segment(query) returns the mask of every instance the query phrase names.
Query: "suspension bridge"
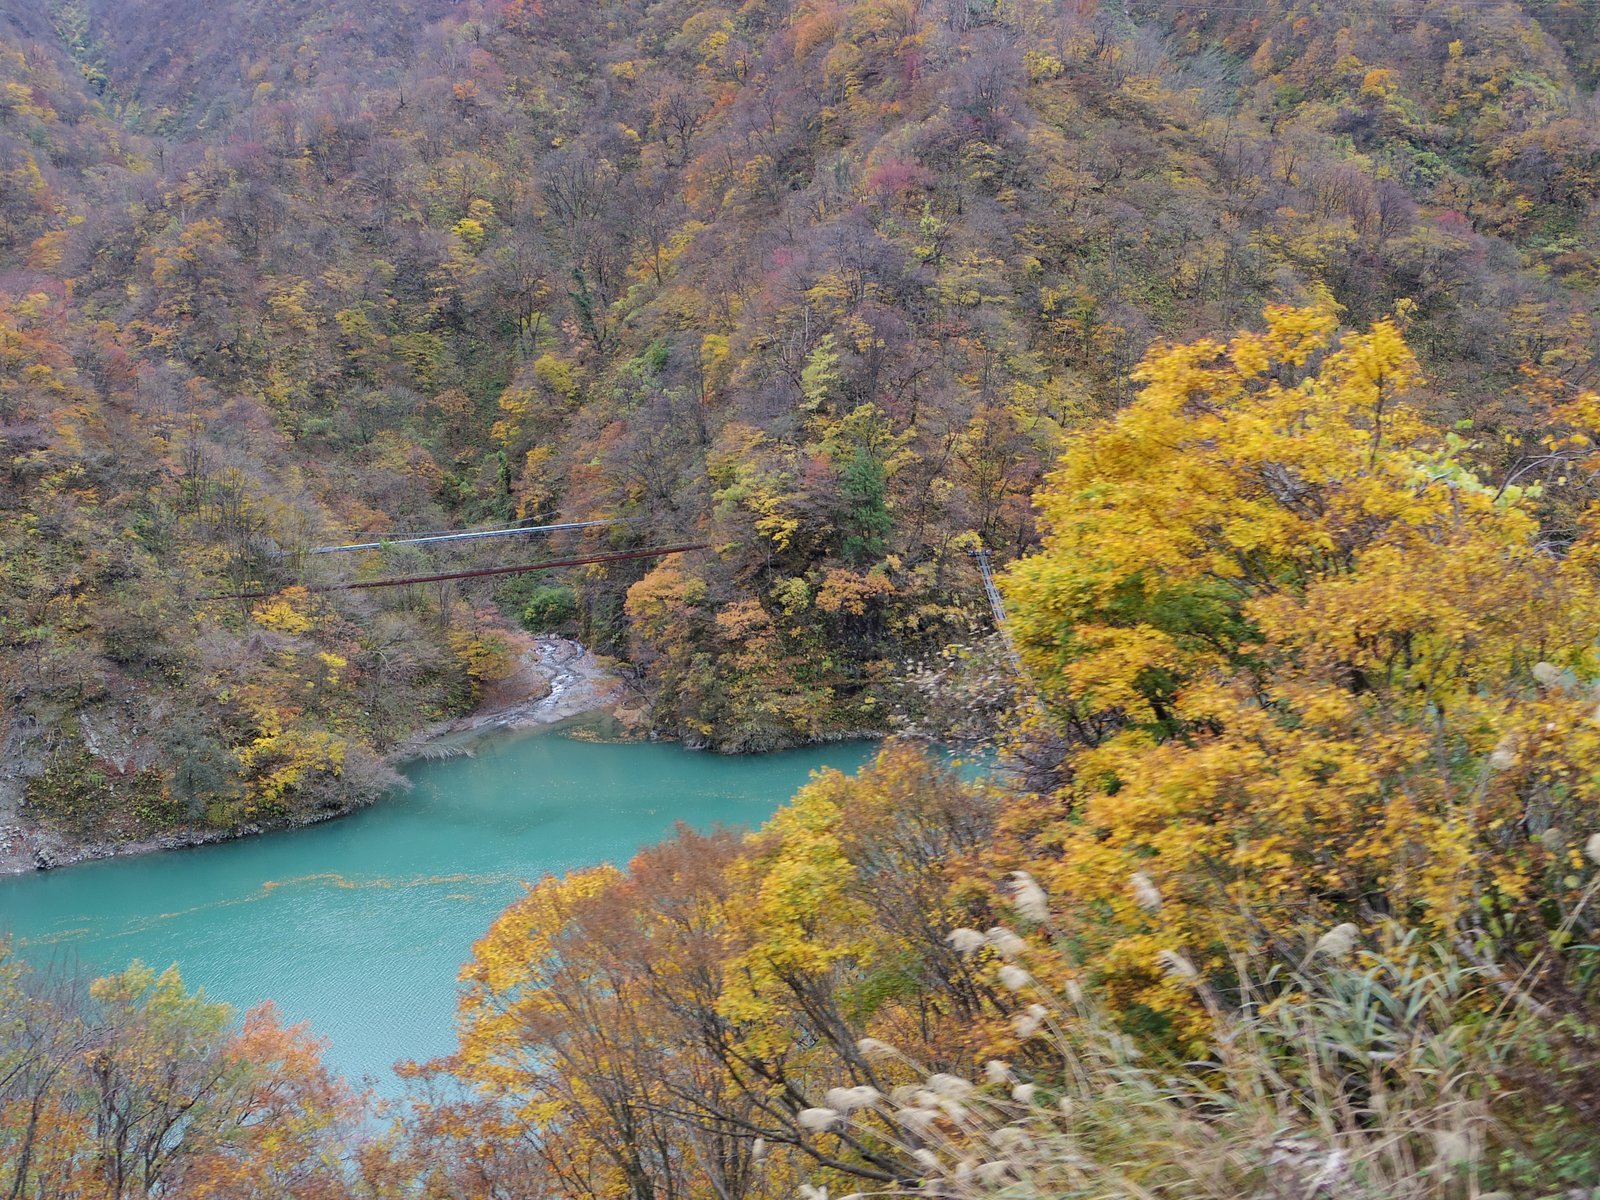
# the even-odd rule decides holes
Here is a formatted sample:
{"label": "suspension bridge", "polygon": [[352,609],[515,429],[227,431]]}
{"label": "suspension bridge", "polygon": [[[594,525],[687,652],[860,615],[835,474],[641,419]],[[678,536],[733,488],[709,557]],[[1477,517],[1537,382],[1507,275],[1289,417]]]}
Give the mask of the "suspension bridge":
{"label": "suspension bridge", "polygon": [[1022,663],[1007,621],[1003,601],[993,577],[990,553],[986,548],[980,547],[969,552],[978,565],[986,595],[991,607],[995,628],[1001,639],[1006,652],[1016,674],[1023,678]]}
{"label": "suspension bridge", "polygon": [[[549,559],[533,563],[496,566],[361,580],[299,584],[306,592],[321,593],[389,588],[466,579],[503,576],[596,564],[658,558],[710,548],[708,543],[694,543]],[[272,551],[270,557],[277,559],[381,550],[398,546],[436,545],[596,529],[635,523],[639,518],[612,519],[509,527],[481,530],[451,530],[387,537],[368,541]],[[276,594],[282,588],[260,588],[196,597],[197,602],[264,599]]]}
{"label": "suspension bridge", "polygon": [[382,549],[393,546],[434,544],[480,540],[501,537],[523,536],[543,533],[573,531],[617,526],[636,522],[640,518],[619,518],[612,519],[527,526],[517,526],[486,530],[460,530],[409,536],[392,537],[366,542],[306,548],[302,551],[276,551],[274,557],[284,557],[299,553],[308,554],[328,554]]}
{"label": "suspension bridge", "polygon": [[[320,593],[390,588],[467,579],[495,577],[605,563],[651,559],[708,549],[710,544],[701,542],[553,559],[527,564],[507,565],[373,579],[301,585],[307,592]],[[640,518],[608,519],[505,527],[483,530],[448,530],[377,538],[365,541],[309,547],[299,550],[276,550],[270,556],[278,558],[374,551],[397,546],[437,545],[599,529],[636,523]],[[982,546],[969,551],[977,565],[996,629],[1017,677],[1025,678],[1019,654],[1008,623],[1002,598],[994,580],[990,551]],[[282,589],[256,589],[198,597],[201,602],[266,599]]]}

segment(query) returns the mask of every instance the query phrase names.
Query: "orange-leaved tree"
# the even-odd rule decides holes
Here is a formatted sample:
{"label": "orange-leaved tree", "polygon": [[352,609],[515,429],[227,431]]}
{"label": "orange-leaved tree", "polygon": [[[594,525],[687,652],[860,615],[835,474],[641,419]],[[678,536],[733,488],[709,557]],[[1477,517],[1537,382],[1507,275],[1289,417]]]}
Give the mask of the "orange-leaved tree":
{"label": "orange-leaved tree", "polygon": [[863,1036],[894,1044],[919,1062],[970,1072],[979,1046],[1013,1003],[989,982],[990,969],[946,943],[948,929],[977,913],[963,883],[992,829],[992,797],[903,743],[890,747],[855,779],[831,771],[816,779],[761,832],[750,837],[681,831],[675,840],[640,853],[625,874],[607,866],[540,883],[496,920],[463,973],[460,1051],[420,1073],[468,1085],[466,1099],[429,1105],[424,1133],[442,1181],[475,1196],[471,1160],[520,1144],[532,1150],[506,1167],[522,1188],[596,1198],[787,1196],[807,1174],[888,1184],[917,1180],[920,1172],[878,1101],[917,1076],[908,1059],[877,1051]]}
{"label": "orange-leaved tree", "polygon": [[0,945],[0,1194],[44,1200],[121,1200],[174,1194],[193,1198],[335,1200],[355,1194],[383,1197],[409,1179],[408,1165],[376,1141],[351,1158],[345,1156],[371,1115],[365,1098],[354,1093],[322,1066],[320,1045],[303,1027],[283,1028],[268,1005],[252,1011],[238,1027],[229,1008],[185,989],[175,967],[159,974],[138,963],[84,987],[60,974],[29,972]]}

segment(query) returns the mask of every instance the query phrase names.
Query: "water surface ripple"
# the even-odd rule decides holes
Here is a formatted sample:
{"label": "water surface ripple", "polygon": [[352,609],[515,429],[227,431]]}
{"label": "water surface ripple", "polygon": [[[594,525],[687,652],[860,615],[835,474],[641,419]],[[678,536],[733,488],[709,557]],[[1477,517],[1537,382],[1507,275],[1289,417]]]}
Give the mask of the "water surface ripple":
{"label": "water surface ripple", "polygon": [[842,744],[765,756],[733,758],[694,753],[669,745],[594,743],[543,731],[481,741],[475,757],[420,763],[408,769],[415,788],[385,804],[328,824],[226,844],[95,863],[0,881],[0,931],[16,935],[29,958],[62,957],[103,973],[138,958],[159,968],[176,961],[189,985],[242,1008],[271,998],[290,1022],[307,1021],[330,1042],[329,1063],[353,1078],[371,1076],[384,1092],[394,1087],[389,1065],[402,1058],[426,1058],[451,1049],[456,972],[491,919],[532,879],[600,861],[625,862],[639,847],[664,837],[678,820],[703,830],[715,824],[758,825],[821,765],[854,771],[873,750],[868,744]]}

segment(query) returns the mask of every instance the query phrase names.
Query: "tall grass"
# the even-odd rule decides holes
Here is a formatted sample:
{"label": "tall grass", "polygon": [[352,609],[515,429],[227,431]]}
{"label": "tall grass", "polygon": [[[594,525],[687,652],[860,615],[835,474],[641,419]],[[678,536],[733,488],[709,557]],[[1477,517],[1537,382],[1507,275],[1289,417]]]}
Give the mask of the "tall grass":
{"label": "tall grass", "polygon": [[[992,1061],[980,1082],[929,1073],[841,1119],[875,1131],[896,1128],[899,1150],[925,1172],[918,1184],[873,1194],[1068,1200],[1381,1198],[1385,1200],[1470,1200],[1494,1196],[1587,1197],[1600,1185],[1600,1065],[1593,1017],[1517,1001],[1516,984],[1482,961],[1390,925],[1358,945],[1347,935],[1311,943],[1303,967],[1250,981],[1241,961],[1236,985],[1224,999],[1195,979],[1210,1016],[1208,1052],[1189,1062],[1144,1053],[1091,997],[1045,994],[1018,1017],[1018,1032],[1048,1053],[1026,1072]],[[899,1053],[874,1041],[863,1048],[882,1058]],[[819,1179],[803,1192],[819,1200],[828,1184]],[[1598,948],[1584,945],[1567,953],[1593,956]]]}

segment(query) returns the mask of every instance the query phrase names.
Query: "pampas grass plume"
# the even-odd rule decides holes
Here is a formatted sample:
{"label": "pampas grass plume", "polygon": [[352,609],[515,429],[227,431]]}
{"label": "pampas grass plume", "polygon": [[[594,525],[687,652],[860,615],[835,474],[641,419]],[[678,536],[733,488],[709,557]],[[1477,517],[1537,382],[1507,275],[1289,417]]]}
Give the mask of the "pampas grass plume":
{"label": "pampas grass plume", "polygon": [[1026,941],[1016,933],[1002,926],[994,926],[987,931],[987,944],[1004,958],[1016,959],[1026,951],[1027,945]]}
{"label": "pampas grass plume", "polygon": [[1048,1010],[1043,1004],[1031,1004],[1024,1012],[1018,1014],[1013,1020],[1013,1029],[1018,1037],[1025,1040],[1031,1038],[1040,1029],[1048,1015]]}
{"label": "pampas grass plume", "polygon": [[1360,932],[1357,926],[1348,922],[1337,925],[1322,935],[1314,945],[1313,954],[1335,959],[1343,959],[1350,953]]}
{"label": "pampas grass plume", "polygon": [[954,1099],[962,1099],[970,1095],[975,1089],[971,1082],[959,1076],[947,1073],[935,1073],[927,1079],[928,1086],[937,1096]]}
{"label": "pampas grass plume", "polygon": [[808,1131],[819,1132],[829,1130],[841,1122],[841,1114],[837,1110],[827,1107],[813,1107],[801,1110],[797,1115],[797,1120],[800,1126]]}
{"label": "pampas grass plume", "polygon": [[1006,964],[999,969],[998,978],[1001,984],[1012,991],[1020,991],[1032,983],[1032,976],[1025,970],[1012,964]]}
{"label": "pampas grass plume", "polygon": [[965,928],[958,928],[946,935],[945,942],[962,955],[971,955],[984,946],[986,941],[984,935],[976,930]]}
{"label": "pampas grass plume", "polygon": [[1200,974],[1193,964],[1182,954],[1173,950],[1163,950],[1158,955],[1158,961],[1166,974],[1170,977],[1186,983],[1194,983],[1199,980]]}
{"label": "pampas grass plume", "polygon": [[1048,899],[1043,889],[1029,872],[1019,870],[1012,873],[1010,886],[1013,905],[1022,916],[1037,923],[1044,923],[1050,919]]}
{"label": "pampas grass plume", "polygon": [[868,1037],[863,1037],[857,1041],[857,1049],[863,1055],[869,1058],[895,1057],[898,1053],[894,1047],[879,1039]]}
{"label": "pampas grass plume", "polygon": [[1135,901],[1139,907],[1152,914],[1158,912],[1162,905],[1162,898],[1159,890],[1147,873],[1141,871],[1133,873],[1129,880]]}
{"label": "pampas grass plume", "polygon": [[881,1093],[875,1088],[864,1085],[854,1087],[829,1089],[824,1098],[826,1106],[845,1114],[870,1105],[881,1099]]}

